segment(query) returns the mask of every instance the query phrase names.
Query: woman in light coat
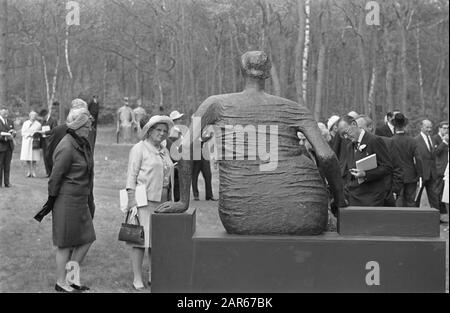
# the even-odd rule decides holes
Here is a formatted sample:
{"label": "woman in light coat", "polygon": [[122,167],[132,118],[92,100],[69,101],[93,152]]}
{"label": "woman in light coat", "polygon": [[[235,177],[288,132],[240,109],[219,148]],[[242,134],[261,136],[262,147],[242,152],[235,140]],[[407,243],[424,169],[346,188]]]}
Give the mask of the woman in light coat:
{"label": "woman in light coat", "polygon": [[37,120],[38,113],[31,111],[29,115],[29,120],[25,121],[22,127],[22,132],[21,130],[22,138],[22,144],[20,158],[21,161],[27,161],[28,170],[27,177],[36,177],[36,161],[39,161],[41,156],[41,149],[33,149],[33,135],[41,130],[42,126]]}
{"label": "woman in light coat", "polygon": [[[151,215],[160,204],[169,200],[172,173],[174,164],[172,163],[169,152],[162,143],[167,139],[170,130],[173,126],[172,120],[167,116],[162,116],[156,115],[151,118],[141,130],[141,136],[142,140],[133,147],[130,152],[129,157],[126,188],[128,193],[128,202],[127,209],[131,211],[129,222],[137,214],[139,218],[140,224],[144,227],[145,239],[144,245],[132,245],[132,249],[131,256],[134,276],[133,285],[136,290],[142,290],[145,288],[142,275],[142,270],[145,248],[148,248],[149,260],[151,253]],[[148,205],[137,208],[135,190],[138,185],[145,185],[147,195]],[[151,274],[149,274],[149,285],[150,283]]]}

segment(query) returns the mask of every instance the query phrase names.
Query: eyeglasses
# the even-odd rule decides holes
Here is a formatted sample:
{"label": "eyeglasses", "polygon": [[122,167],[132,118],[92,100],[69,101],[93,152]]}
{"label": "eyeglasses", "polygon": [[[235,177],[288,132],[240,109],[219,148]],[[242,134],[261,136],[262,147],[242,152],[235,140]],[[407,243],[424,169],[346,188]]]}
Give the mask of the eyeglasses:
{"label": "eyeglasses", "polygon": [[346,139],[347,138],[348,138],[351,128],[349,126],[348,128],[340,132],[340,135],[341,137]]}

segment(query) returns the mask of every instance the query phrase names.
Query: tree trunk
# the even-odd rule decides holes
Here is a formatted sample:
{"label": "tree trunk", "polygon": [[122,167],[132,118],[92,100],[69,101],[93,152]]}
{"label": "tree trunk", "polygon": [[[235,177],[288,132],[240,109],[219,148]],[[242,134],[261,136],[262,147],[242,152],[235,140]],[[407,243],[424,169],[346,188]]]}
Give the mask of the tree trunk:
{"label": "tree trunk", "polygon": [[283,36],[280,42],[279,50],[280,66],[279,74],[281,95],[283,97],[287,97],[288,83],[289,69],[287,68],[286,49],[285,37]]}
{"label": "tree trunk", "polygon": [[108,64],[108,57],[106,54],[104,57],[103,71],[102,82],[102,86],[103,94],[102,92],[103,98],[103,102],[105,102],[107,98],[107,82]]}
{"label": "tree trunk", "polygon": [[[72,72],[70,64],[69,53],[69,25],[66,25],[65,40],[65,61],[69,79],[69,83],[70,89],[69,93],[68,98],[69,101],[74,98],[74,81]],[[60,101],[60,107],[62,102],[64,101]]]}
{"label": "tree trunk", "polygon": [[135,64],[135,95],[136,99],[139,99],[141,96],[141,92],[140,87],[141,85],[139,65],[139,55],[136,46]]}
{"label": "tree trunk", "polygon": [[426,110],[423,85],[423,80],[422,67],[420,55],[420,28],[417,28],[415,32],[416,46],[416,53],[418,72],[419,93],[419,95],[421,108],[421,112],[424,117],[426,114]]}
{"label": "tree trunk", "polygon": [[368,114],[374,121],[375,119],[375,100],[376,90],[378,75],[378,62],[377,57],[379,53],[378,52],[378,34],[376,30],[371,34],[373,35],[372,39],[372,43],[373,43],[372,49],[375,53],[373,55],[372,69],[372,73],[370,77],[369,89],[368,98]]}
{"label": "tree trunk", "polygon": [[325,31],[321,28],[323,28],[322,24],[323,10],[319,15],[319,28],[320,34],[319,45],[319,49],[317,65],[317,77],[315,94],[314,117],[317,122],[320,120],[322,111],[322,94],[324,78],[324,74],[326,51],[326,44]]}
{"label": "tree trunk", "polygon": [[48,78],[47,70],[47,66],[46,61],[44,55],[41,56],[41,57],[43,69],[44,80],[45,84],[46,96],[46,103],[49,110],[50,113],[51,111],[51,106],[49,106],[50,100],[50,86]]}
{"label": "tree trunk", "polygon": [[125,60],[122,56],[121,59],[121,88],[122,96],[127,96],[126,93],[126,89],[125,72]]}
{"label": "tree trunk", "polygon": [[302,82],[302,92],[303,100],[306,106],[308,103],[307,97],[308,93],[308,88],[307,90],[308,82],[308,63],[310,43],[310,23],[309,19],[310,13],[310,0],[304,0],[305,6],[305,29],[303,57],[302,66],[302,73],[303,77]]}
{"label": "tree trunk", "polygon": [[303,92],[303,55],[305,43],[305,31],[306,23],[305,8],[305,4],[304,0],[297,0],[297,6],[299,19],[298,30],[298,36],[295,51],[295,80],[296,92],[297,100],[299,104],[304,106],[305,104]]}
{"label": "tree trunk", "polygon": [[7,0],[0,0],[0,105],[6,105],[7,101],[7,55],[8,51],[7,34],[8,33],[7,29],[7,25],[8,7]]}
{"label": "tree trunk", "polygon": [[362,78],[363,91],[362,95],[363,99],[363,110],[364,114],[369,114],[368,93],[368,87],[369,79],[367,71],[366,60],[364,49],[364,42],[362,36],[359,36],[358,43],[358,50],[360,62]]}
{"label": "tree trunk", "polygon": [[395,66],[395,57],[394,53],[395,45],[391,41],[391,37],[390,39],[391,34],[384,24],[384,53],[387,60],[386,65],[386,77],[385,81],[386,93],[386,99],[385,101],[386,105],[383,110],[386,112],[392,112],[394,109],[394,90],[393,86],[394,82]]}
{"label": "tree trunk", "polygon": [[34,61],[34,53],[32,48],[27,48],[29,49],[25,49],[26,56],[26,60],[25,81],[25,98],[26,110],[30,112],[31,98],[31,93],[32,73],[32,69]]}
{"label": "tree trunk", "polygon": [[407,113],[406,108],[407,110],[407,90],[408,88],[409,76],[407,68],[407,45],[406,30],[405,28],[402,24],[400,28],[401,42],[401,46],[400,61],[402,76],[401,99],[400,104],[401,102],[401,111]]}
{"label": "tree trunk", "polygon": [[234,93],[237,92],[237,87],[236,66],[235,54],[234,51],[235,51],[234,44],[235,39],[232,32],[232,28],[230,27],[229,35],[230,35],[229,39],[230,43],[230,65],[231,73],[232,87],[232,91],[230,92]]}

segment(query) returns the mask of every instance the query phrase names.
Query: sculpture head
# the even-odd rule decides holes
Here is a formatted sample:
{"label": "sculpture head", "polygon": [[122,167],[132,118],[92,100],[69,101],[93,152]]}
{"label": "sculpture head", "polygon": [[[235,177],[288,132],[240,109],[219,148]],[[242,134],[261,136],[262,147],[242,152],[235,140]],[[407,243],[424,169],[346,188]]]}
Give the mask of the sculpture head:
{"label": "sculpture head", "polygon": [[241,71],[245,78],[251,78],[260,80],[264,80],[270,77],[271,66],[271,62],[269,58],[265,52],[261,51],[249,51],[242,55],[241,60]]}

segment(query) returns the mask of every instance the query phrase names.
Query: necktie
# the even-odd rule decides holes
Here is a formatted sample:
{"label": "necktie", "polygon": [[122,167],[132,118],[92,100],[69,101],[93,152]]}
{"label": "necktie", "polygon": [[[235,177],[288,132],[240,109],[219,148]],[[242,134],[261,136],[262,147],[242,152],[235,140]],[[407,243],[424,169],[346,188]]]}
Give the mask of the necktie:
{"label": "necktie", "polygon": [[432,143],[430,137],[431,136],[427,136],[428,143],[429,147],[429,150],[431,153],[433,148]]}

